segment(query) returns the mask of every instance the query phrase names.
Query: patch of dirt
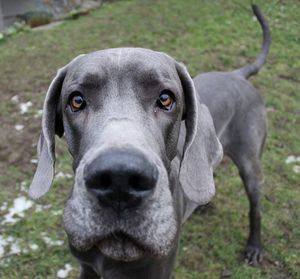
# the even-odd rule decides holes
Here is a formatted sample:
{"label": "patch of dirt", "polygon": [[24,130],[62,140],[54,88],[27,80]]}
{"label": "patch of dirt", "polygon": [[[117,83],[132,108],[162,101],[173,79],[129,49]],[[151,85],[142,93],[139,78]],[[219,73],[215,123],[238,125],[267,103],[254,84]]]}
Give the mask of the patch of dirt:
{"label": "patch of dirt", "polygon": [[[24,179],[35,170],[36,165],[29,161],[36,157],[36,146],[39,134],[41,118],[36,118],[28,113],[20,114],[19,109],[19,103],[11,104],[13,103],[11,99],[14,95],[15,92],[1,92],[0,97],[0,103],[4,104],[3,108],[11,107],[9,111],[3,111],[0,115],[1,128],[0,139],[0,176],[1,188],[7,190],[13,187],[19,182]],[[15,125],[21,125],[19,130],[16,129]]]}

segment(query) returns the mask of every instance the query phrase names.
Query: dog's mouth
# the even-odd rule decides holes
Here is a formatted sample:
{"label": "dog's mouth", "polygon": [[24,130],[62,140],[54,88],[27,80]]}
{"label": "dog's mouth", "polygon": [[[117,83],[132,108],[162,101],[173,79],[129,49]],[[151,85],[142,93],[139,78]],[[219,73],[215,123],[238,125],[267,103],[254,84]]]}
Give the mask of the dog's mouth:
{"label": "dog's mouth", "polygon": [[96,245],[103,254],[108,257],[115,260],[128,262],[137,260],[141,258],[147,253],[149,249],[144,245],[129,235],[123,232],[118,231],[111,234],[100,240]]}

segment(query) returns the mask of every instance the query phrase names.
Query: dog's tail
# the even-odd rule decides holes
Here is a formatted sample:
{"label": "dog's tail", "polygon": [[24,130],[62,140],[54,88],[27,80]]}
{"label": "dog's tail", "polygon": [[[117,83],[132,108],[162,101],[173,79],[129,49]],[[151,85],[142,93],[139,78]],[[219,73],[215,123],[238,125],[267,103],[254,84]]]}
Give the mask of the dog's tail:
{"label": "dog's tail", "polygon": [[245,66],[234,71],[235,73],[244,77],[244,78],[248,78],[251,76],[256,74],[261,68],[265,63],[269,50],[271,42],[271,37],[269,27],[267,21],[262,14],[258,7],[254,4],[252,4],[252,9],[254,14],[258,20],[261,26],[263,33],[263,42],[261,52],[259,56],[255,61],[254,63],[245,65]]}

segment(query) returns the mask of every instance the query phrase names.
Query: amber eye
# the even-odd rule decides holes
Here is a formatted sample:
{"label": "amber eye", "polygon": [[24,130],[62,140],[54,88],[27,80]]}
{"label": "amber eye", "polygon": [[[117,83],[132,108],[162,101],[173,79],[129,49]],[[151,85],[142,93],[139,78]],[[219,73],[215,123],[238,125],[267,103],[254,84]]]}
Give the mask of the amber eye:
{"label": "amber eye", "polygon": [[76,92],[72,94],[71,95],[69,99],[69,104],[73,112],[81,110],[85,107],[86,103],[83,97],[80,93]]}
{"label": "amber eye", "polygon": [[168,90],[163,90],[160,95],[156,103],[158,107],[162,109],[167,111],[171,111],[174,106],[175,102],[174,99],[173,95],[174,96],[172,92]]}

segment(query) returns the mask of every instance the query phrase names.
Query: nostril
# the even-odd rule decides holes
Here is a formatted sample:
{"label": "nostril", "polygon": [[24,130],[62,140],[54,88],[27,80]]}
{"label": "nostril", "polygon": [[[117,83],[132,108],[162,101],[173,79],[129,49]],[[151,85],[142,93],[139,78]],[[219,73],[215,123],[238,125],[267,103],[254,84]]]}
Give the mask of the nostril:
{"label": "nostril", "polygon": [[141,177],[137,175],[131,175],[128,180],[128,183],[129,187],[130,187],[135,190],[140,191],[147,190],[147,185],[146,187],[145,183]]}
{"label": "nostril", "polygon": [[154,186],[154,181],[148,177],[137,174],[134,174],[130,176],[128,180],[128,187],[136,191],[144,191],[151,190]]}
{"label": "nostril", "polygon": [[109,171],[105,171],[103,172],[97,173],[93,175],[90,175],[86,181],[88,188],[100,191],[105,191],[111,189],[113,183],[112,179],[112,175]]}
{"label": "nostril", "polygon": [[109,172],[106,172],[102,173],[99,177],[98,184],[99,182],[99,187],[104,190],[105,189],[107,189],[111,187],[112,185],[112,178],[110,173]]}

